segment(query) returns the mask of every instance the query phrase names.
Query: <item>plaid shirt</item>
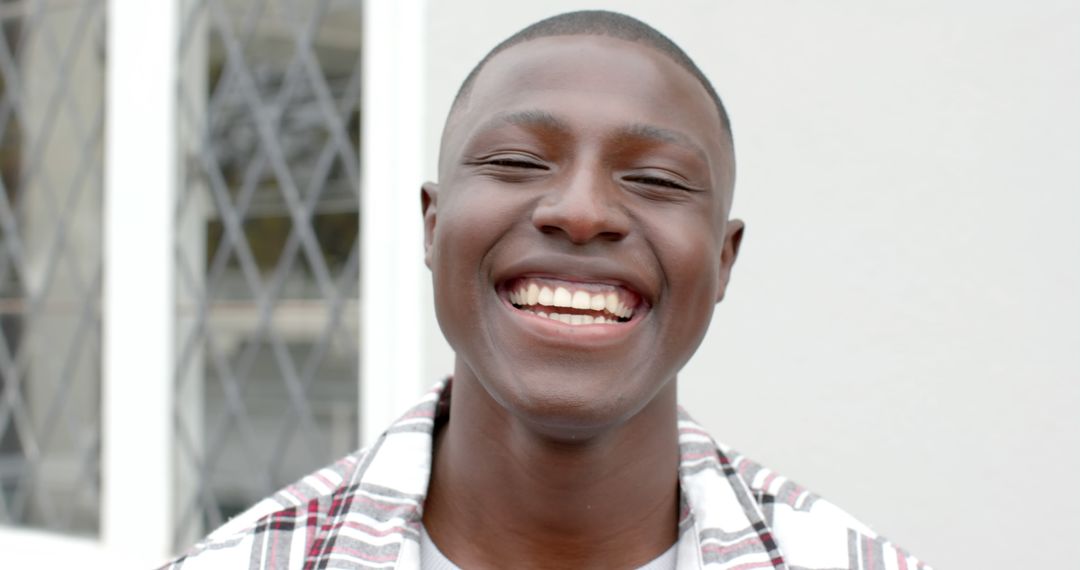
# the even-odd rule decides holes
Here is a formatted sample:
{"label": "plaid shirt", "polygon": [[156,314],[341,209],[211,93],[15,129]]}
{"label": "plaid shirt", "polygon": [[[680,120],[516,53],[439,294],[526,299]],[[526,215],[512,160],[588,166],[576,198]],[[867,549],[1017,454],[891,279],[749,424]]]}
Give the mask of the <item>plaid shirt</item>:
{"label": "plaid shirt", "polygon": [[[432,460],[431,454],[434,420],[446,381],[437,384],[419,403],[391,426],[371,448],[356,452],[282,490],[227,523],[164,568],[190,570],[232,568],[267,569],[384,568],[411,569],[420,567],[420,525]],[[759,569],[817,570],[910,570],[930,568],[833,505],[774,472],[717,443],[682,411],[679,420],[681,511],[677,549],[678,569],[744,570]]]}

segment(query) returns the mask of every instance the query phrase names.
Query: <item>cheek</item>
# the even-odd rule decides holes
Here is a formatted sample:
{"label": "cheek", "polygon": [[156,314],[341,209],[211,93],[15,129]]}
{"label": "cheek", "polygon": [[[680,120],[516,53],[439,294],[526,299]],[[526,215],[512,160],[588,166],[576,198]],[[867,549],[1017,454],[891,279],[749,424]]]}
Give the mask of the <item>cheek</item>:
{"label": "cheek", "polygon": [[439,216],[435,230],[434,247],[434,264],[437,269],[437,280],[442,280],[448,285],[453,285],[453,281],[464,266],[484,247],[485,237],[483,224],[477,224],[478,219],[483,217],[483,210],[467,198],[473,193],[456,190],[440,206]]}
{"label": "cheek", "polygon": [[435,231],[432,247],[432,262],[431,266],[436,314],[442,331],[452,346],[456,345],[460,336],[459,332],[467,325],[463,322],[469,313],[464,300],[473,296],[468,289],[468,281],[465,269],[471,264],[475,274],[475,260],[478,238],[461,218],[460,211],[456,204],[450,203],[441,210]]}
{"label": "cheek", "polygon": [[701,246],[687,249],[686,255],[669,263],[668,272],[672,282],[672,292],[677,296],[676,301],[682,310],[682,317],[689,322],[708,321],[715,304],[716,293],[719,281],[718,269],[719,261],[719,251],[710,244],[701,244]]}
{"label": "cheek", "polygon": [[664,217],[651,224],[650,233],[657,258],[666,278],[666,285],[680,300],[690,304],[712,303],[719,280],[719,270],[722,250],[710,208],[703,207],[691,212],[683,210]]}
{"label": "cheek", "polygon": [[667,339],[673,352],[682,353],[687,360],[701,341],[710,323],[719,284],[720,246],[715,237],[711,224],[696,220],[692,224],[683,219],[681,227],[682,231],[665,233],[663,240],[657,243],[658,253],[666,280],[666,298],[671,307],[665,316],[669,320],[668,327],[671,332]]}
{"label": "cheek", "polygon": [[433,240],[431,265],[436,314],[444,334],[454,348],[469,337],[468,333],[482,317],[484,295],[491,294],[488,268],[486,262],[504,229],[494,222],[500,218],[484,204],[483,192],[470,191],[456,190],[454,196],[442,205]]}
{"label": "cheek", "polygon": [[[480,265],[521,216],[522,205],[520,196],[496,185],[476,183],[466,188],[454,188],[447,192],[447,199],[440,204],[439,218],[435,229],[434,254],[433,264],[450,278],[461,279],[467,277],[472,283],[478,273],[486,269]],[[466,283],[447,283],[451,285],[462,286]]]}

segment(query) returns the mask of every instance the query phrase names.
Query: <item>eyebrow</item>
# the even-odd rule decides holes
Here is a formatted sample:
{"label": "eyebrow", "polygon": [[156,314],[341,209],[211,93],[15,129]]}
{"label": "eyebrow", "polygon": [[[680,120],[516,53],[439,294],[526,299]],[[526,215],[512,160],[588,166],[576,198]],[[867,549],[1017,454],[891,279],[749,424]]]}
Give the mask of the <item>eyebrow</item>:
{"label": "eyebrow", "polygon": [[683,147],[693,152],[708,163],[707,156],[703,148],[687,135],[678,131],[663,128],[643,123],[635,123],[619,130],[621,135],[663,143],[675,144]]}
{"label": "eyebrow", "polygon": [[[567,134],[573,130],[568,122],[546,111],[538,110],[525,110],[499,114],[487,121],[479,128],[478,132],[494,129],[507,124],[529,128],[539,128]],[[708,162],[705,150],[689,136],[681,132],[644,123],[634,123],[619,129],[615,134],[615,139],[624,136],[660,143],[675,144],[681,146],[694,153],[700,158]]]}
{"label": "eyebrow", "polygon": [[535,110],[527,110],[499,114],[484,123],[478,131],[486,131],[507,124],[525,127],[536,127],[564,132],[570,132],[570,125],[565,121],[545,111]]}

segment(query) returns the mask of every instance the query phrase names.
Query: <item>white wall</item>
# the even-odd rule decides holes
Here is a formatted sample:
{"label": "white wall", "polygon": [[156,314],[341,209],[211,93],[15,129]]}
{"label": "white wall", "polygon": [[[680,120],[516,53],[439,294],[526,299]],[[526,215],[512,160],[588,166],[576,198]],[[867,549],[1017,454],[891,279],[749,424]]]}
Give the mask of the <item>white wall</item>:
{"label": "white wall", "polygon": [[[471,66],[495,43],[536,19],[573,8],[608,7],[640,16],[677,40],[715,82],[733,117],[739,168],[735,211],[749,226],[732,287],[702,348],[681,377],[682,400],[718,437],[824,495],[940,568],[1008,569],[1062,566],[1080,535],[1080,494],[1072,482],[1080,473],[1080,50],[1080,4],[1066,0],[866,3],[855,0],[809,3],[788,1],[570,2],[521,3],[455,0],[429,3],[427,137],[429,178],[434,178],[438,135],[453,93]],[[427,369],[431,377],[450,371],[451,354],[433,325]]]}

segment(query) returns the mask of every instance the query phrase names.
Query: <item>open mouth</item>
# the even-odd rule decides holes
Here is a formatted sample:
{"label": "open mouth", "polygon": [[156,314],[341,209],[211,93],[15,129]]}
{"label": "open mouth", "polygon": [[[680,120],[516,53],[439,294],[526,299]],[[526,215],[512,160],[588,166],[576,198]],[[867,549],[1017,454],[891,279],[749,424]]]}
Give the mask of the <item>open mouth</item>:
{"label": "open mouth", "polygon": [[511,279],[504,286],[505,293],[510,303],[515,309],[541,317],[572,325],[618,325],[632,320],[641,303],[641,296],[621,286],[601,283],[579,282],[537,277]]}

